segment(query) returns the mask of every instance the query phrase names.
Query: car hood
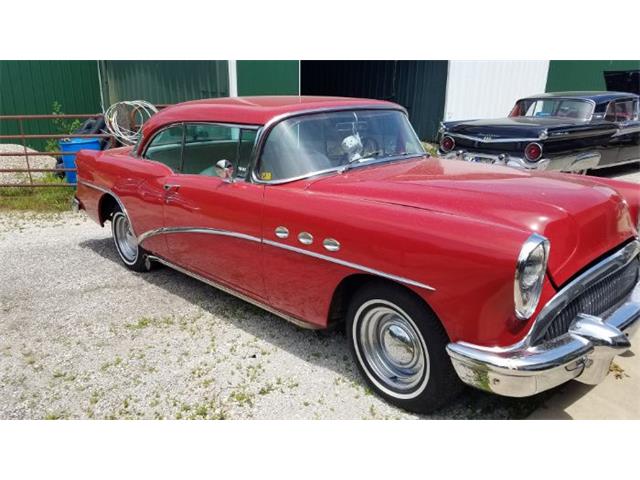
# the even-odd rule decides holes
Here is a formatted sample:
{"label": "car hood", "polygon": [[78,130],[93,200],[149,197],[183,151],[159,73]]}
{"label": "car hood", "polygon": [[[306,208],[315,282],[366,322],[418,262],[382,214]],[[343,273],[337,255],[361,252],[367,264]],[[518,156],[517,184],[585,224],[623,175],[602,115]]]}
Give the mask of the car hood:
{"label": "car hood", "polygon": [[[507,228],[520,229],[525,235],[536,231],[546,236],[551,242],[549,271],[556,284],[562,284],[587,265],[634,235],[634,228],[624,198],[613,188],[577,175],[547,173],[537,174],[505,167],[426,157],[420,159],[354,168],[345,173],[320,178],[307,184],[306,188],[314,192],[356,197],[363,200],[393,204],[447,214],[469,217],[479,221],[492,223]],[[473,232],[468,232],[472,242]]]}
{"label": "car hood", "polygon": [[469,135],[483,139],[504,138],[538,138],[543,132],[570,131],[610,130],[614,128],[609,124],[593,124],[583,120],[557,117],[507,117],[506,118],[479,120],[444,122],[447,132],[455,134]]}

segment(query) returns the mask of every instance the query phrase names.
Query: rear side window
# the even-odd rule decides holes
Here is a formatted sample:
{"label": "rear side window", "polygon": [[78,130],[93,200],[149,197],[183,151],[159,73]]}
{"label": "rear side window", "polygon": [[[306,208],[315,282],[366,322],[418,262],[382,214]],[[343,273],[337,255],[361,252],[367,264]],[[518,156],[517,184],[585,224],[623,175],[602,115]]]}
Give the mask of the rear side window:
{"label": "rear side window", "polygon": [[629,100],[620,100],[610,103],[606,111],[605,119],[609,121],[622,122],[638,119],[637,112],[637,100],[627,99]]}
{"label": "rear side window", "polygon": [[185,134],[183,154],[182,173],[212,176],[216,175],[215,166],[221,160],[226,160],[232,163],[236,178],[245,178],[256,137],[256,131],[239,127],[214,124],[187,124],[185,128]]}
{"label": "rear side window", "polygon": [[181,172],[181,166],[183,131],[183,125],[176,125],[165,129],[158,133],[150,142],[144,155],[144,158],[165,164],[175,172]]}
{"label": "rear side window", "polygon": [[183,168],[182,173],[215,176],[215,164],[221,160],[227,160],[235,165],[236,160],[240,129],[236,127],[224,126],[212,124],[186,124],[185,141],[183,155]]}

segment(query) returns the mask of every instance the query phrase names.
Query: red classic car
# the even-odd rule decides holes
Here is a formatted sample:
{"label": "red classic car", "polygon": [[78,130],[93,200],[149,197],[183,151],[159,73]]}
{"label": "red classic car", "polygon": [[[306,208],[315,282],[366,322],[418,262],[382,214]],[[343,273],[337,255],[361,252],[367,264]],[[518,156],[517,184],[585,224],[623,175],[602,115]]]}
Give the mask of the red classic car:
{"label": "red classic car", "polygon": [[101,225],[110,220],[116,249],[125,266],[141,272],[161,263],[237,296],[300,325],[316,329],[344,325],[355,362],[371,387],[394,405],[420,413],[436,409],[458,392],[464,383],[507,396],[529,396],[574,379],[594,385],[606,376],[614,356],[630,348],[630,335],[640,322],[640,304],[638,224],[640,195],[636,184],[557,173],[539,173],[428,157],[415,134],[402,107],[384,101],[320,97],[252,97],[193,101],[166,108],[146,122],[136,147],[79,152],[76,205]]}

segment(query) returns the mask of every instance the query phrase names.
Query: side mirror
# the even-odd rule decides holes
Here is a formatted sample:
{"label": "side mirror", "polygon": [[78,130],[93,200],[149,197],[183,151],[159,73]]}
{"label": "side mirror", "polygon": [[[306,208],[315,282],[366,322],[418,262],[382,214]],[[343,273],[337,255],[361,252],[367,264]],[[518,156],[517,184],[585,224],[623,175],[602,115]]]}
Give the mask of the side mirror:
{"label": "side mirror", "polygon": [[231,182],[233,178],[234,169],[232,163],[225,159],[217,161],[215,168],[217,176],[218,176],[224,180]]}

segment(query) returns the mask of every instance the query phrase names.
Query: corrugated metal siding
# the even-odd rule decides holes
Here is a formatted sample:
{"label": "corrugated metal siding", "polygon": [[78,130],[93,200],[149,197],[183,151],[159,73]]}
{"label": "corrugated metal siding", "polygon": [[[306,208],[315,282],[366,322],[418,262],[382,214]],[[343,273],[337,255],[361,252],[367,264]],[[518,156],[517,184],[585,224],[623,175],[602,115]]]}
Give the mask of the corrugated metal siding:
{"label": "corrugated metal siding", "polygon": [[118,101],[127,100],[145,100],[155,104],[168,104],[197,99],[229,96],[228,71],[228,61],[100,61],[101,69],[105,107]]}
{"label": "corrugated metal siding", "polygon": [[549,61],[450,61],[446,95],[445,120],[458,120],[484,118],[498,118],[507,116],[516,100],[521,97],[544,92],[549,65]]}
{"label": "corrugated metal siding", "polygon": [[[53,102],[61,103],[63,113],[76,114],[96,113],[100,111],[100,96],[97,65],[97,61],[9,61],[1,60],[0,65],[0,114],[6,115],[17,114],[52,114]],[[49,120],[33,120],[24,122],[25,134],[36,134],[57,133]],[[19,133],[17,122],[0,121],[0,132],[7,135]],[[42,148],[44,141],[35,140],[27,144],[38,149]],[[4,143],[19,143],[16,141],[8,140]]]}
{"label": "corrugated metal siding", "polygon": [[303,94],[314,95],[332,95],[371,98],[393,101],[402,105],[408,110],[412,123],[421,139],[432,140],[436,137],[438,126],[443,114],[447,68],[447,61],[303,61],[301,63],[301,90]]}
{"label": "corrugated metal siding", "polygon": [[545,91],[550,92],[578,90],[606,90],[604,75],[604,71],[635,70],[640,69],[640,60],[590,60],[586,61],[582,60],[552,60],[550,64],[548,78]]}
{"label": "corrugated metal siding", "polygon": [[248,60],[239,60],[237,63],[237,83],[239,96],[264,95],[298,95],[299,83],[299,61],[277,60],[279,61],[266,60],[262,61]]}
{"label": "corrugated metal siding", "polygon": [[397,70],[396,91],[396,102],[406,107],[413,125],[421,139],[435,141],[440,122],[443,116],[445,101],[447,74],[447,61],[399,61]]}

